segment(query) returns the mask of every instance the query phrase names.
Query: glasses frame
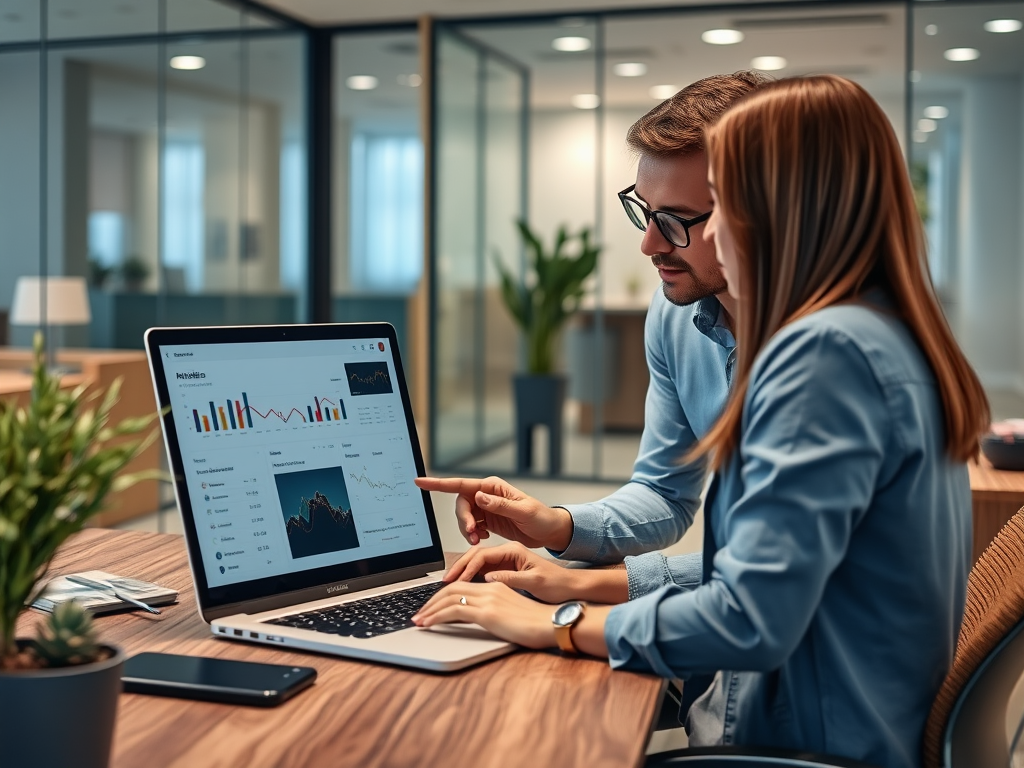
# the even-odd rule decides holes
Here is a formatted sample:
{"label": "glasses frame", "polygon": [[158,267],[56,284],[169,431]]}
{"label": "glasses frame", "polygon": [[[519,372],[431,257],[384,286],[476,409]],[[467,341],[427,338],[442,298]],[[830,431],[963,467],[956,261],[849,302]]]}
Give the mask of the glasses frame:
{"label": "glasses frame", "polygon": [[[618,197],[630,221],[641,231],[646,232],[652,218],[661,234],[669,243],[678,248],[687,248],[691,243],[690,228],[708,220],[712,212],[704,213],[690,219],[665,211],[651,209],[641,201],[629,195],[635,190],[635,183],[618,193]],[[662,223],[665,217],[672,219],[681,224],[686,235],[686,243],[678,243],[668,234],[667,227]],[[645,225],[641,226],[632,214],[631,204],[638,206],[644,213]]]}

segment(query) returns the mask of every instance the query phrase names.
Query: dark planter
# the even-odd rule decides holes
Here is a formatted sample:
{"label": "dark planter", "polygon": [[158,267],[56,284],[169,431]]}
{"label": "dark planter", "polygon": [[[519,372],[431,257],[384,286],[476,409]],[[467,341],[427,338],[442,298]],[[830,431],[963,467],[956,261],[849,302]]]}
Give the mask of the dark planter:
{"label": "dark planter", "polygon": [[549,474],[553,476],[561,474],[562,460],[562,418],[566,389],[566,377],[558,375],[518,374],[514,378],[515,416],[515,431],[517,447],[517,473],[527,473],[532,471],[532,438],[533,428],[539,425],[547,426],[549,443]]}
{"label": "dark planter", "polygon": [[114,654],[111,658],[90,664],[53,669],[10,672],[0,670],[0,765],[39,768],[108,768],[124,659],[124,655],[119,649],[111,648]]}

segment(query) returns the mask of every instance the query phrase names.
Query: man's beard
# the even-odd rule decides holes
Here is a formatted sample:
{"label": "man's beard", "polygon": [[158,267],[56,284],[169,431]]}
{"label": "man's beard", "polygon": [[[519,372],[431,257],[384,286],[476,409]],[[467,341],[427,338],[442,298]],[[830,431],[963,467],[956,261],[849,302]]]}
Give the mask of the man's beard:
{"label": "man's beard", "polygon": [[691,282],[689,286],[672,286],[668,283],[663,281],[663,294],[669,302],[678,306],[687,306],[707,297],[725,292],[728,287],[724,274],[719,270],[702,277],[696,275],[690,265],[684,262],[672,263],[662,259],[653,259],[654,266],[681,270],[689,276]]}

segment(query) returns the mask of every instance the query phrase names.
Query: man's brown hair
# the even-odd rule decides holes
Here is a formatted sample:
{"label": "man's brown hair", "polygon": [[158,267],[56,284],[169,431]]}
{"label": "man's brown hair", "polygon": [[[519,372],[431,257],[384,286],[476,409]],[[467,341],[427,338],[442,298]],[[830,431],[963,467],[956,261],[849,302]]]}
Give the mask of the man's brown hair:
{"label": "man's brown hair", "polygon": [[641,155],[662,156],[686,154],[704,150],[704,129],[716,122],[721,115],[743,96],[772,81],[770,77],[751,71],[740,71],[733,74],[716,75],[699,80],[687,86],[640,118],[629,130],[626,139],[628,146]]}

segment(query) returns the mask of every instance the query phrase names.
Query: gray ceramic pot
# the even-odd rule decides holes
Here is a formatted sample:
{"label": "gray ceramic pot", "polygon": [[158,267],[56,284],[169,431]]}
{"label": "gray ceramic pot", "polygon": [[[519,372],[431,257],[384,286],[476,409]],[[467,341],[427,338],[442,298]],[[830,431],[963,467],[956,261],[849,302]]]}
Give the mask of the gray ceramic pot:
{"label": "gray ceramic pot", "polygon": [[14,768],[108,768],[125,655],[118,649],[110,648],[114,655],[101,662],[55,669],[9,672],[0,671],[0,764]]}
{"label": "gray ceramic pot", "polygon": [[519,374],[513,378],[515,407],[517,454],[517,472],[522,474],[531,472],[533,460],[532,449],[532,434],[534,426],[543,425],[547,427],[549,446],[549,475],[556,476],[561,474],[562,460],[562,419],[567,383],[566,377],[562,375]]}

